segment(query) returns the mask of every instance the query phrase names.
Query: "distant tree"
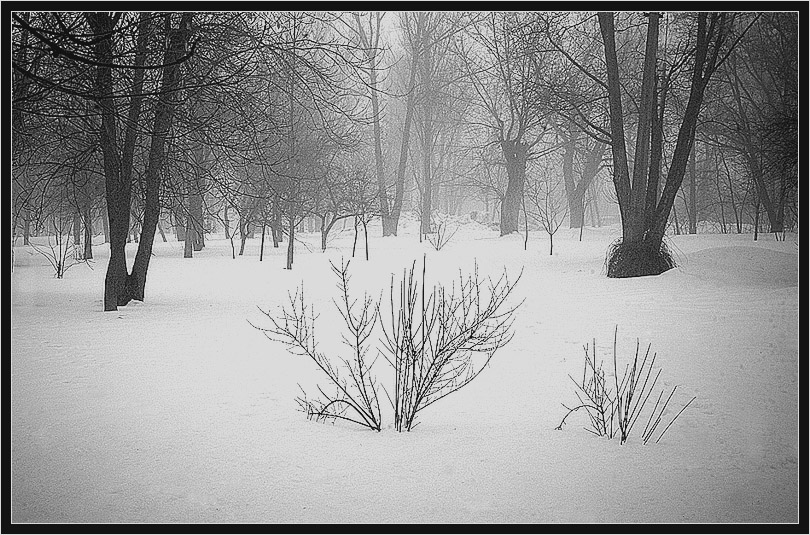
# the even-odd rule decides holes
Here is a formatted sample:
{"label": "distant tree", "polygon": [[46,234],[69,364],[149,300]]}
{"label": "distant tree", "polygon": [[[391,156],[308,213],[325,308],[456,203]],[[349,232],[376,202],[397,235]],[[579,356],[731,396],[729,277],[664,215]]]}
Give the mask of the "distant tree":
{"label": "distant tree", "polygon": [[549,255],[553,255],[553,237],[562,225],[569,212],[559,182],[550,173],[544,172],[535,180],[528,180],[526,196],[529,200],[530,208],[526,211],[534,221],[539,224],[549,237]]}
{"label": "distant tree", "polygon": [[553,72],[547,64],[547,57],[541,45],[532,19],[521,13],[491,13],[481,17],[468,27],[466,34],[471,43],[460,43],[460,54],[464,61],[468,78],[478,97],[477,104],[486,120],[488,128],[501,151],[507,174],[507,186],[501,205],[501,236],[519,230],[519,216],[526,177],[526,165],[548,126],[548,95],[542,78]]}

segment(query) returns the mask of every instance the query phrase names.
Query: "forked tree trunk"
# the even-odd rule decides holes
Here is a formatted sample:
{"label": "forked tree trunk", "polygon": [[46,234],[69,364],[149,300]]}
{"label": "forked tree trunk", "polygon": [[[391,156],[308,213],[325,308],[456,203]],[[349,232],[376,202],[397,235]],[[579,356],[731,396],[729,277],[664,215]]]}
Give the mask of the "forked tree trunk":
{"label": "forked tree trunk", "polygon": [[[133,95],[130,100],[127,132],[123,149],[123,158],[118,150],[116,112],[113,96],[113,85],[112,66],[114,59],[113,43],[114,21],[110,13],[89,12],[84,15],[92,32],[99,37],[95,39],[93,46],[96,61],[95,84],[96,101],[101,115],[99,140],[102,154],[110,238],[110,256],[105,277],[104,311],[113,311],[129,302],[130,298],[127,291],[127,268],[125,247],[129,230],[131,191],[131,153],[134,149],[137,123],[141,110],[143,70],[137,68],[134,72]],[[139,23],[135,65],[142,65],[145,59],[146,43],[145,25]]]}
{"label": "forked tree trunk", "polygon": [[[151,143],[144,177],[145,187],[145,202],[140,242],[128,283],[131,298],[143,302],[147,273],[152,254],[152,249],[160,212],[159,198],[163,163],[165,159],[165,146],[175,109],[179,102],[180,61],[184,54],[190,32],[189,27],[193,16],[193,12],[184,12],[181,17],[179,28],[169,30],[168,43],[162,70],[161,97],[156,104],[153,130],[151,136]],[[170,27],[171,14],[166,14],[166,26]]]}
{"label": "forked tree trunk", "polygon": [[[658,37],[658,13],[649,13],[649,18],[642,85],[642,96],[639,106],[639,121],[632,187],[630,183],[624,137],[623,113],[612,13],[599,13],[598,18],[605,51],[614,171],[614,183],[621,212],[623,230],[622,245],[636,243],[642,245],[631,255],[632,263],[624,265],[621,274],[612,274],[608,268],[608,276],[640,276],[660,273],[659,269],[668,269],[664,262],[647,262],[646,255],[658,256],[666,227],[678,191],[682,185],[689,155],[694,141],[696,125],[705,88],[716,67],[721,46],[728,34],[726,14],[721,13],[697,13],[697,38],[695,42],[692,78],[689,95],[664,187],[660,199],[655,205],[654,216],[648,216],[647,208],[650,204],[647,199],[649,191],[646,179],[649,169],[649,151],[655,111],[655,59]],[[711,16],[711,24],[706,22]]]}

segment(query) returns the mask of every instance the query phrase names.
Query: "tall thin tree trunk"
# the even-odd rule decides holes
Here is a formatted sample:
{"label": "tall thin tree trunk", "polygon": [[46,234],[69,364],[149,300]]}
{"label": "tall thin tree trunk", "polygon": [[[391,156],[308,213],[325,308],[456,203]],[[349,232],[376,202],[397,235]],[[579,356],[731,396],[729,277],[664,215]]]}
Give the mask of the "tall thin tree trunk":
{"label": "tall thin tree trunk", "polygon": [[287,256],[286,269],[291,270],[293,265],[294,255],[295,219],[292,214],[288,216],[288,239]]}
{"label": "tall thin tree trunk", "polygon": [[576,197],[576,183],[574,177],[574,158],[576,150],[577,136],[576,126],[572,123],[569,127],[568,132],[567,139],[564,145],[562,164],[563,179],[569,210],[569,228],[578,228],[582,226],[584,217],[582,196]]}
{"label": "tall thin tree trunk", "polygon": [[[354,221],[354,237],[352,251],[352,258],[354,258],[355,257],[356,247],[358,235],[358,216],[355,216]],[[420,239],[421,237],[421,231],[420,233]]]}
{"label": "tall thin tree trunk", "polygon": [[[410,136],[415,106],[415,86],[417,70],[419,62],[419,46],[416,46],[413,54],[408,85],[408,95],[406,101],[406,110],[402,132],[401,146],[395,186],[395,197],[390,214],[392,235],[397,235],[398,224],[404,197],[404,187]],[[414,43],[421,43],[424,30],[426,16],[424,12],[416,13],[417,21],[417,32]]]}
{"label": "tall thin tree trunk", "polygon": [[23,214],[24,218],[23,231],[23,245],[30,245],[31,225],[30,210],[26,208]]}
{"label": "tall thin tree trunk", "polygon": [[[358,31],[365,54],[369,72],[369,86],[372,109],[372,115],[374,142],[375,166],[378,190],[378,200],[382,225],[383,236],[388,236],[394,234],[393,221],[391,217],[384,171],[381,143],[380,111],[377,90],[377,76],[378,48],[382,15],[378,12],[368,16],[376,16],[376,29],[367,37],[359,15],[355,14]],[[373,42],[368,40],[373,38]]]}
{"label": "tall thin tree trunk", "polygon": [[424,108],[422,130],[423,157],[422,180],[423,184],[422,193],[421,219],[420,226],[422,234],[429,234],[432,230],[431,224],[433,187],[432,174],[432,159],[434,144],[433,106],[432,83],[432,58],[430,50],[430,36],[424,32],[422,42],[421,67],[422,99]]}
{"label": "tall thin tree trunk", "polygon": [[259,261],[263,261],[263,256],[265,241],[265,233],[267,224],[267,220],[265,216],[262,217],[261,234],[260,252]]}
{"label": "tall thin tree trunk", "polygon": [[362,221],[364,233],[365,251],[365,257],[368,262],[369,259],[369,248],[368,235],[367,222],[364,216],[362,220]]}
{"label": "tall thin tree trunk", "polygon": [[128,283],[132,299],[143,301],[147,273],[152,254],[152,249],[158,220],[160,213],[159,197],[163,164],[165,159],[165,146],[175,109],[179,102],[178,90],[180,77],[180,67],[179,62],[184,54],[189,36],[193,12],[183,12],[178,29],[171,28],[171,14],[165,14],[166,26],[169,30],[167,49],[165,53],[162,71],[161,96],[156,105],[150,148],[144,177],[145,189],[145,202],[141,238]]}
{"label": "tall thin tree trunk", "polygon": [[83,259],[88,260],[93,259],[92,240],[93,236],[92,217],[92,212],[88,202],[83,211],[84,243]]}
{"label": "tall thin tree trunk", "polygon": [[696,180],[696,144],[693,143],[692,150],[690,153],[689,168],[689,199],[688,220],[689,226],[688,230],[689,234],[697,234],[697,203]]}
{"label": "tall thin tree trunk", "polygon": [[104,236],[104,243],[110,243],[110,232],[108,214],[107,208],[105,202],[105,205],[101,212],[102,227]]}

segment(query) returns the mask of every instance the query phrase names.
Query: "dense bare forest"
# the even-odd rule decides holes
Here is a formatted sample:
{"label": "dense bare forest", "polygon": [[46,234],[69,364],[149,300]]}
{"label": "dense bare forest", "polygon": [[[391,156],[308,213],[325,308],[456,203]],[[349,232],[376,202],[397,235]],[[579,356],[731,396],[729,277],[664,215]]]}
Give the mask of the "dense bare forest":
{"label": "dense bare forest", "polygon": [[[571,12],[115,13],[22,12],[13,14],[13,237],[27,243],[32,235],[53,235],[61,249],[76,247],[79,260],[92,258],[92,238],[102,232],[111,252],[106,281],[105,309],[143,299],[153,239],[171,234],[184,241],[186,258],[205,246],[205,233],[222,228],[241,255],[247,237],[270,235],[274,248],[287,241],[287,269],[293,267],[296,228],[320,229],[324,249],[333,224],[346,218],[367,232],[367,222],[380,217],[383,235],[396,235],[402,210],[418,212],[423,235],[434,233],[443,214],[469,213],[509,234],[527,227],[555,228],[562,219],[572,228],[621,220],[623,247],[616,247],[608,276],[658,273],[670,266],[661,245],[665,233],[785,231],[797,227],[797,17],[795,13],[587,13]],[[132,269],[127,271],[124,247],[130,239],[140,243]]]}

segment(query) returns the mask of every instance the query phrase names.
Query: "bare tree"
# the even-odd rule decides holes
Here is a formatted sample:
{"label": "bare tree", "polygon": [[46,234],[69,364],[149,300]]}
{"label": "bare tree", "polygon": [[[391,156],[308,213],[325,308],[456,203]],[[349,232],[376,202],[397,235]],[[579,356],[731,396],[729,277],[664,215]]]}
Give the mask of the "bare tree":
{"label": "bare tree", "polygon": [[657,115],[655,65],[657,56],[660,13],[647,13],[648,20],[641,94],[639,99],[636,143],[632,182],[625,141],[624,113],[615,38],[614,15],[610,13],[599,13],[598,17],[605,52],[613,161],[613,179],[621,213],[623,234],[620,242],[611,249],[607,262],[608,277],[622,277],[658,274],[674,266],[663,245],[663,237],[676,195],[682,184],[693,142],[703,96],[712,75],[728,54],[722,54],[731,33],[735,16],[729,13],[698,13],[694,15],[696,33],[689,98],[683,115],[663,190],[659,196],[656,183],[647,180],[652,159],[650,150],[653,119]]}
{"label": "bare tree", "polygon": [[487,125],[501,151],[505,164],[508,182],[501,206],[501,236],[517,231],[519,227],[519,215],[526,176],[526,166],[534,147],[540,142],[545,131],[548,112],[548,99],[540,78],[552,72],[546,64],[546,57],[538,42],[538,36],[531,19],[519,13],[493,13],[481,17],[468,27],[468,34],[473,43],[460,45],[460,54],[464,61],[469,79],[478,97],[478,104],[488,121]]}
{"label": "bare tree", "polygon": [[528,181],[526,194],[533,208],[527,212],[541,227],[549,237],[549,255],[553,255],[553,237],[561,226],[569,212],[565,201],[561,196],[559,181],[555,180],[549,173],[543,172],[540,180]]}

